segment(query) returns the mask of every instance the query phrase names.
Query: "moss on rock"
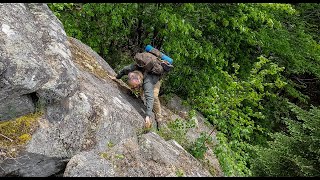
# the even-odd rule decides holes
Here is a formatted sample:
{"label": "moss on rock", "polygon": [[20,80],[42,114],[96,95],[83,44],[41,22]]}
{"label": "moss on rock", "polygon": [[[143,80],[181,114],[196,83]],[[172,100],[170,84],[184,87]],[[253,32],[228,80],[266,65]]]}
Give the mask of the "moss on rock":
{"label": "moss on rock", "polygon": [[108,73],[99,65],[94,56],[90,54],[81,48],[76,44],[72,38],[68,38],[68,39],[70,43],[70,49],[72,54],[74,58],[73,58],[75,62],[76,63],[84,70],[91,73],[97,77],[100,78],[104,79],[108,77]]}
{"label": "moss on rock", "polygon": [[24,146],[31,138],[33,132],[37,129],[38,125],[38,119],[44,114],[41,112],[35,112],[37,113],[33,113],[26,115],[22,116],[18,118],[3,122],[0,123],[0,147],[4,149],[6,153],[6,155],[15,156]]}

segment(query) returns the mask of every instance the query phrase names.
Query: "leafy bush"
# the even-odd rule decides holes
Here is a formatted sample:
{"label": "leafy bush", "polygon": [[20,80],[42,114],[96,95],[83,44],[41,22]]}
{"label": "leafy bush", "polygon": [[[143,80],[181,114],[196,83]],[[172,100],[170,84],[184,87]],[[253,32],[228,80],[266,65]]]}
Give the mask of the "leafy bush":
{"label": "leafy bush", "polygon": [[202,132],[200,135],[200,136],[191,146],[190,148],[189,146],[189,151],[195,158],[199,159],[203,159],[204,157],[204,155],[208,149],[206,143],[208,143],[212,141],[211,137],[206,134]]}
{"label": "leafy bush", "polygon": [[170,131],[168,131],[164,129],[160,129],[158,132],[158,134],[167,140],[172,139],[173,139],[179,143],[180,145],[186,149],[190,144],[191,142],[187,139],[186,135],[189,129],[195,127],[195,122],[191,120],[186,120],[177,118],[176,120],[168,122],[167,126],[169,130]]}

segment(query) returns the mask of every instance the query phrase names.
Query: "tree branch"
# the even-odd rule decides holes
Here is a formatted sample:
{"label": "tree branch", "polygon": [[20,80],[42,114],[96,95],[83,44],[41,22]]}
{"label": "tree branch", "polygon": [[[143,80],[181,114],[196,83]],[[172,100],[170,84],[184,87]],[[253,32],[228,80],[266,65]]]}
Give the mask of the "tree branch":
{"label": "tree branch", "polygon": [[14,141],[10,138],[0,133],[1,136],[11,141],[11,142]]}

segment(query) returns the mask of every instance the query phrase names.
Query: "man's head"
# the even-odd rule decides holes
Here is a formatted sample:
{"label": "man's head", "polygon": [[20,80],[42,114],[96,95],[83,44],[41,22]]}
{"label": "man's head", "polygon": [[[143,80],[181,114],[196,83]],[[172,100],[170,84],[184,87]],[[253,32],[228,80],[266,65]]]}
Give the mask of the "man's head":
{"label": "man's head", "polygon": [[130,72],[128,75],[128,85],[131,87],[129,88],[136,89],[137,89],[141,87],[143,80],[143,74],[139,71],[132,71],[134,72]]}

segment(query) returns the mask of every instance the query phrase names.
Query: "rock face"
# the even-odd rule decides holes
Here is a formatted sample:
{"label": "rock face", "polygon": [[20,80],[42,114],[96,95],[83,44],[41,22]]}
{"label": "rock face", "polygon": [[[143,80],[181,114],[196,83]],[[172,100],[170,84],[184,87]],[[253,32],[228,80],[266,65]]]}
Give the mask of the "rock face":
{"label": "rock face", "polygon": [[[60,21],[52,14],[47,6],[42,4],[12,4],[0,3],[0,10],[1,15],[0,20],[0,50],[1,54],[0,59],[0,99],[1,105],[5,107],[10,106],[17,116],[33,111],[35,107],[25,96],[35,92],[42,99],[49,102],[59,101],[74,93],[78,85],[76,79],[77,72],[71,60],[71,53],[68,49],[66,34]],[[5,120],[13,117],[1,116],[0,120]],[[1,113],[4,114],[3,110],[0,110]]]}
{"label": "rock face", "polygon": [[72,158],[69,162],[66,170],[63,176],[86,176],[90,177],[95,176],[119,176],[123,177],[134,176],[144,177],[157,176],[165,177],[176,176],[180,173],[186,176],[190,176],[194,177],[199,176],[211,176],[209,172],[204,169],[199,162],[174,141],[171,140],[167,142],[155,133],[151,132],[152,133],[144,134],[139,138],[128,138],[124,139],[119,143],[113,147],[108,147],[101,154],[103,158],[99,157],[94,151],[84,152],[78,154]]}
{"label": "rock face", "polygon": [[5,164],[0,171],[0,176],[22,177],[35,177],[33,176],[42,177],[46,177],[61,173],[60,171],[64,169],[68,161],[59,158],[53,157],[48,157],[40,154],[28,153],[22,153],[19,158],[13,159],[9,159],[5,160],[3,164]]}
{"label": "rock face", "polygon": [[[194,142],[201,134],[203,132],[211,136],[213,142],[213,146],[217,144],[218,142],[216,138],[216,131],[212,125],[206,121],[204,117],[198,112],[197,111],[195,117],[192,118],[194,119],[196,123],[196,127],[188,129],[187,134],[186,133],[187,138],[190,142]],[[179,115],[178,119],[179,118],[185,118],[188,113],[191,109],[189,107],[185,106],[184,107],[182,100],[177,96],[175,95],[166,102],[163,102],[162,105],[165,105],[163,109],[167,108]],[[207,146],[208,148],[205,154],[205,160],[210,162],[206,164],[207,168],[208,168],[215,173],[210,173],[216,176],[223,176],[223,172],[222,171],[218,160],[214,154],[212,153],[213,151],[212,146]]]}
{"label": "rock face", "polygon": [[25,114],[27,113],[31,113],[35,111],[35,104],[32,98],[31,94],[27,95],[21,95],[19,96],[6,99],[5,101],[0,104],[0,121],[3,120],[11,119]]}
{"label": "rock face", "polygon": [[[45,4],[30,4],[0,4],[0,53],[0,121],[7,121],[11,119],[34,111],[38,102],[44,102],[44,114],[39,120],[40,126],[32,136],[31,140],[26,144],[24,152],[20,153],[15,161],[0,161],[0,176],[54,176],[58,174],[65,176],[202,176],[213,176],[202,164],[173,140],[166,141],[153,132],[141,134],[144,124],[144,106],[142,101],[131,95],[122,81],[114,81],[109,77],[115,75],[113,69],[95,52],[90,48],[76,39],[67,37],[61,23]],[[9,115],[8,105],[16,109],[16,113]],[[29,162],[20,158],[27,154],[33,160]],[[70,159],[65,169],[65,162]],[[41,170],[45,167],[46,171]]]}

